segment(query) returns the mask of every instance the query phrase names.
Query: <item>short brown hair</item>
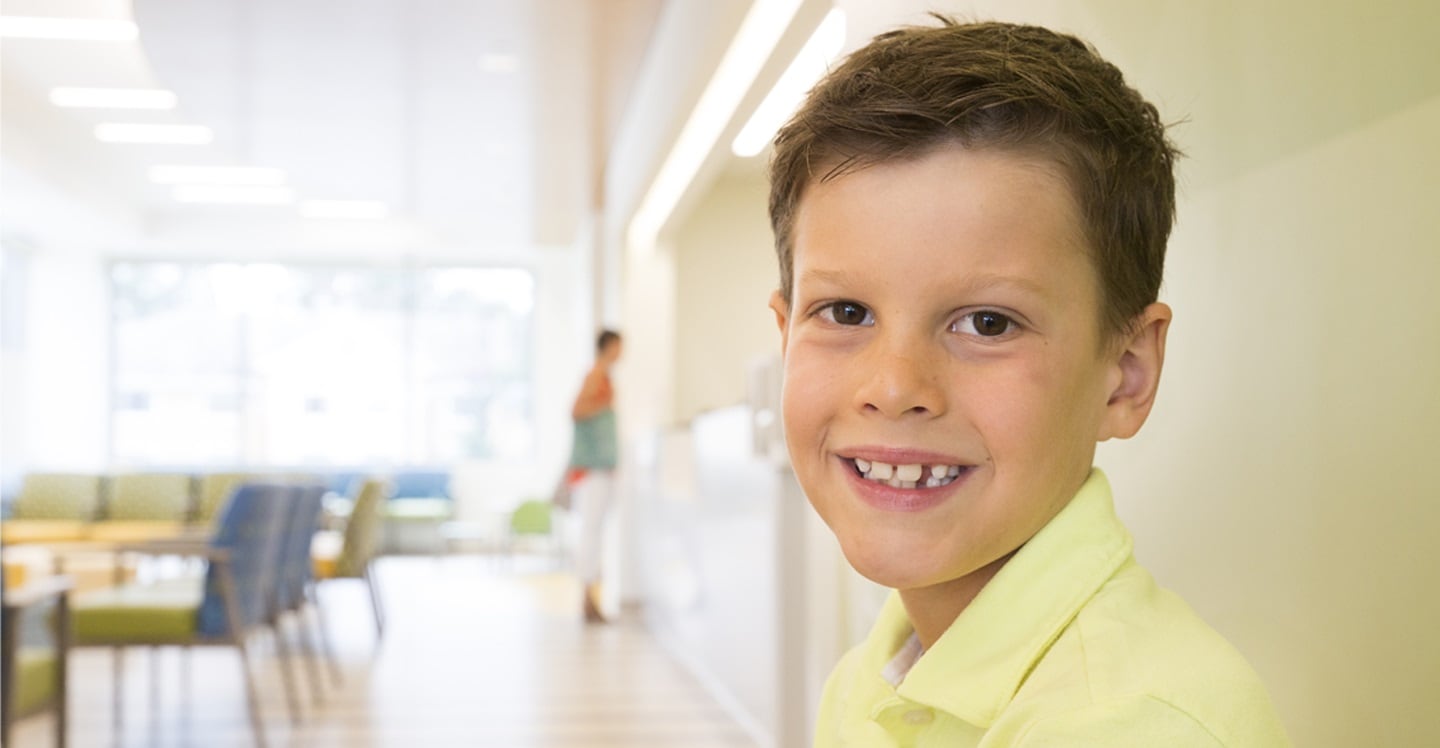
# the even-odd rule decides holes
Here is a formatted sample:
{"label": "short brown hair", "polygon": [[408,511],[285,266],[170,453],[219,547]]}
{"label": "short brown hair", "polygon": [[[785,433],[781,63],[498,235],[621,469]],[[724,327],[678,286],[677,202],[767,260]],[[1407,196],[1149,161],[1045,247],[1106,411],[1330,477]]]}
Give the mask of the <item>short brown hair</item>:
{"label": "short brown hair", "polygon": [[780,265],[782,297],[789,303],[793,289],[793,222],[800,201],[811,180],[825,181],[880,162],[918,158],[945,144],[1037,154],[1060,165],[1076,198],[1100,286],[1102,330],[1119,333],[1146,307],[1157,299],[1175,204],[1173,164],[1179,153],[1167,137],[1156,109],[1124,81],[1121,72],[1080,39],[1039,27],[1001,23],[960,23],[939,15],[940,27],[906,27],[883,34],[850,56],[814,88],[798,112],[777,134],[770,170],[770,213]]}

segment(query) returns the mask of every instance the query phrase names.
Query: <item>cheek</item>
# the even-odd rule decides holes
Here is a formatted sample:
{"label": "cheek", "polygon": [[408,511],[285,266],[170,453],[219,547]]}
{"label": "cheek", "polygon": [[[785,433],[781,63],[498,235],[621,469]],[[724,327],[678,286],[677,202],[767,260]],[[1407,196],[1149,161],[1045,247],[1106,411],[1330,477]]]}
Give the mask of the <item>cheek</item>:
{"label": "cheek", "polygon": [[836,397],[841,388],[836,367],[827,363],[820,357],[806,354],[805,346],[792,346],[785,361],[783,377],[782,410],[786,435],[792,445],[807,443],[819,437],[822,425],[842,404]]}
{"label": "cheek", "polygon": [[1079,406],[1085,390],[1074,379],[1075,373],[1059,362],[1042,358],[1017,362],[1018,366],[997,369],[983,387],[971,385],[966,388],[970,393],[968,410],[975,422],[984,429],[992,451],[1013,453],[1033,449],[1049,451],[1057,444],[1065,443],[1081,410]]}

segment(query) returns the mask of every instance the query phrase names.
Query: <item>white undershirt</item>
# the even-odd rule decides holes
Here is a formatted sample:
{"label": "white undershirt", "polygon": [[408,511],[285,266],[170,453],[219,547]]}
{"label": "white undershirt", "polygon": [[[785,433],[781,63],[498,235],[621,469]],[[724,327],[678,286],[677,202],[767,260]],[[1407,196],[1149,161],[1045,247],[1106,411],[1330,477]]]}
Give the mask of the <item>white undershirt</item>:
{"label": "white undershirt", "polygon": [[884,668],[881,673],[882,677],[894,687],[899,687],[908,673],[924,652],[924,648],[917,636],[913,631],[895,655]]}

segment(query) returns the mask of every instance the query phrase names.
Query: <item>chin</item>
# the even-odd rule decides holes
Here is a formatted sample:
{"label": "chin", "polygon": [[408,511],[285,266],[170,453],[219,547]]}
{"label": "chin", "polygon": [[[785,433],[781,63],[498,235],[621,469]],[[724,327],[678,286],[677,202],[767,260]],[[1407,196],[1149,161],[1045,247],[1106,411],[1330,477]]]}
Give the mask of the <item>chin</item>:
{"label": "chin", "polygon": [[934,566],[934,558],[918,557],[911,548],[900,550],[880,544],[872,543],[842,544],[842,551],[848,562],[857,573],[876,584],[893,589],[910,589],[927,586],[943,581],[944,573]]}

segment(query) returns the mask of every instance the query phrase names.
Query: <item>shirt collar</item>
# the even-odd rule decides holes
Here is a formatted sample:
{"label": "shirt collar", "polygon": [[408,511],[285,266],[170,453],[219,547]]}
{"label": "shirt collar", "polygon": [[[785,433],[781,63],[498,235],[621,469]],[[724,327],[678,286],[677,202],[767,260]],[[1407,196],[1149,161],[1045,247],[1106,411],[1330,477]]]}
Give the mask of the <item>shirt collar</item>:
{"label": "shirt collar", "polygon": [[[986,730],[1013,697],[1028,673],[1083,606],[1131,555],[1133,540],[1115,515],[1110,485],[1099,468],[1093,470],[1074,498],[1011,558],[932,647],[917,660],[895,692],[903,698],[932,706]],[[867,641],[877,673],[895,653],[913,630],[897,593],[891,595]]]}

